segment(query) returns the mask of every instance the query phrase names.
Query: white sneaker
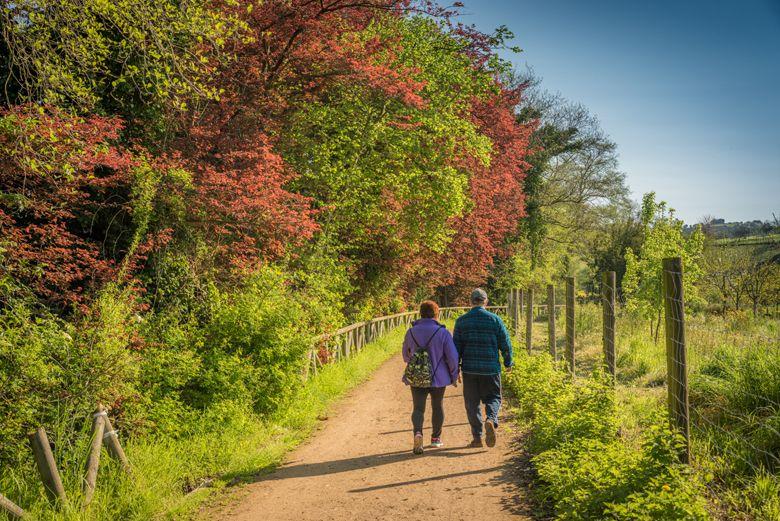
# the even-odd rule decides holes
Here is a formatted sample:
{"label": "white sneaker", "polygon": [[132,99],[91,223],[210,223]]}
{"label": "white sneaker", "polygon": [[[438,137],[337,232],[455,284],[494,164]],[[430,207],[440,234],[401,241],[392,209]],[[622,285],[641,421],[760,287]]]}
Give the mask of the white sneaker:
{"label": "white sneaker", "polygon": [[423,454],[423,438],[422,433],[416,433],[414,437],[414,440],[413,453],[419,455]]}

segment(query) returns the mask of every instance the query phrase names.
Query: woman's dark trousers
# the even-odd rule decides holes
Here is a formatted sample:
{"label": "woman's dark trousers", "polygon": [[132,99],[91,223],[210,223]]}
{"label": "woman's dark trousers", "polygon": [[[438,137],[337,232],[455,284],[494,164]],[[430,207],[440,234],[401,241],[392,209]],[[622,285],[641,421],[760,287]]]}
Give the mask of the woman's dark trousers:
{"label": "woman's dark trousers", "polygon": [[432,408],[432,438],[437,438],[441,437],[444,419],[443,400],[446,387],[429,388],[423,388],[411,387],[413,402],[413,410],[412,417],[413,429],[415,433],[422,432],[427,399],[430,393]]}

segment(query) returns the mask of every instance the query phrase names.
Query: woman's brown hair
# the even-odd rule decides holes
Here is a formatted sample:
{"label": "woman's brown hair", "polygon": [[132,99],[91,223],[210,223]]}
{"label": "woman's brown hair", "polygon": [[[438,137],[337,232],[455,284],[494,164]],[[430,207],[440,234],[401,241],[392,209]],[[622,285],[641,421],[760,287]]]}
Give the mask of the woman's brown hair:
{"label": "woman's brown hair", "polygon": [[439,307],[437,303],[430,300],[425,300],[420,305],[420,315],[422,318],[437,319],[439,314]]}

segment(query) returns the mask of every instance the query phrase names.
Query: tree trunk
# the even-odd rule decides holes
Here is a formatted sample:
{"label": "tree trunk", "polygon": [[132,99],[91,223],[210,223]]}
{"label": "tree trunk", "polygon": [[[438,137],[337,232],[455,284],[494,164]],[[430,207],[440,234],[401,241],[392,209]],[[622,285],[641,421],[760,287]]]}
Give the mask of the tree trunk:
{"label": "tree trunk", "polygon": [[662,314],[660,309],[658,312],[658,316],[655,329],[654,342],[656,345],[658,342],[658,337],[660,328],[661,314]]}

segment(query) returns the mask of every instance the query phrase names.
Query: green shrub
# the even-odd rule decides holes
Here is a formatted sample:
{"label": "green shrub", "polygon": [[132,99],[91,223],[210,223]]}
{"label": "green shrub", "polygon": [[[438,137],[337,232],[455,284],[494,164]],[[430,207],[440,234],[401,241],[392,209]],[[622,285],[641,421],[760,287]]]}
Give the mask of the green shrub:
{"label": "green shrub", "polygon": [[75,420],[89,417],[98,403],[113,404],[134,395],[137,357],[129,347],[134,337],[132,302],[127,293],[110,286],[99,295],[87,312],[68,323],[36,307],[33,299],[22,297],[23,289],[5,282],[3,288],[7,305],[0,309],[0,439],[0,463],[19,464],[27,454],[25,433],[42,426],[49,430],[53,442],[61,447],[71,445],[82,426]]}
{"label": "green shrub", "polygon": [[281,272],[265,269],[250,277],[243,288],[230,295],[220,295],[214,316],[205,328],[203,352],[203,369],[194,380],[190,395],[194,407],[206,407],[216,402],[231,400],[250,406],[258,413],[267,414],[278,408],[300,383],[305,352],[312,337],[304,308],[289,289]]}
{"label": "green shrub", "polygon": [[531,357],[520,355],[515,369],[507,376],[507,383],[517,397],[523,417],[530,427],[532,458],[540,483],[538,490],[541,499],[553,505],[557,519],[570,520],[637,519],[692,520],[707,519],[701,479],[688,467],[677,463],[683,440],[666,427],[666,421],[660,413],[653,414],[642,427],[642,434],[637,441],[620,434],[614,389],[609,378],[599,371],[589,378],[574,380],[547,355]]}

